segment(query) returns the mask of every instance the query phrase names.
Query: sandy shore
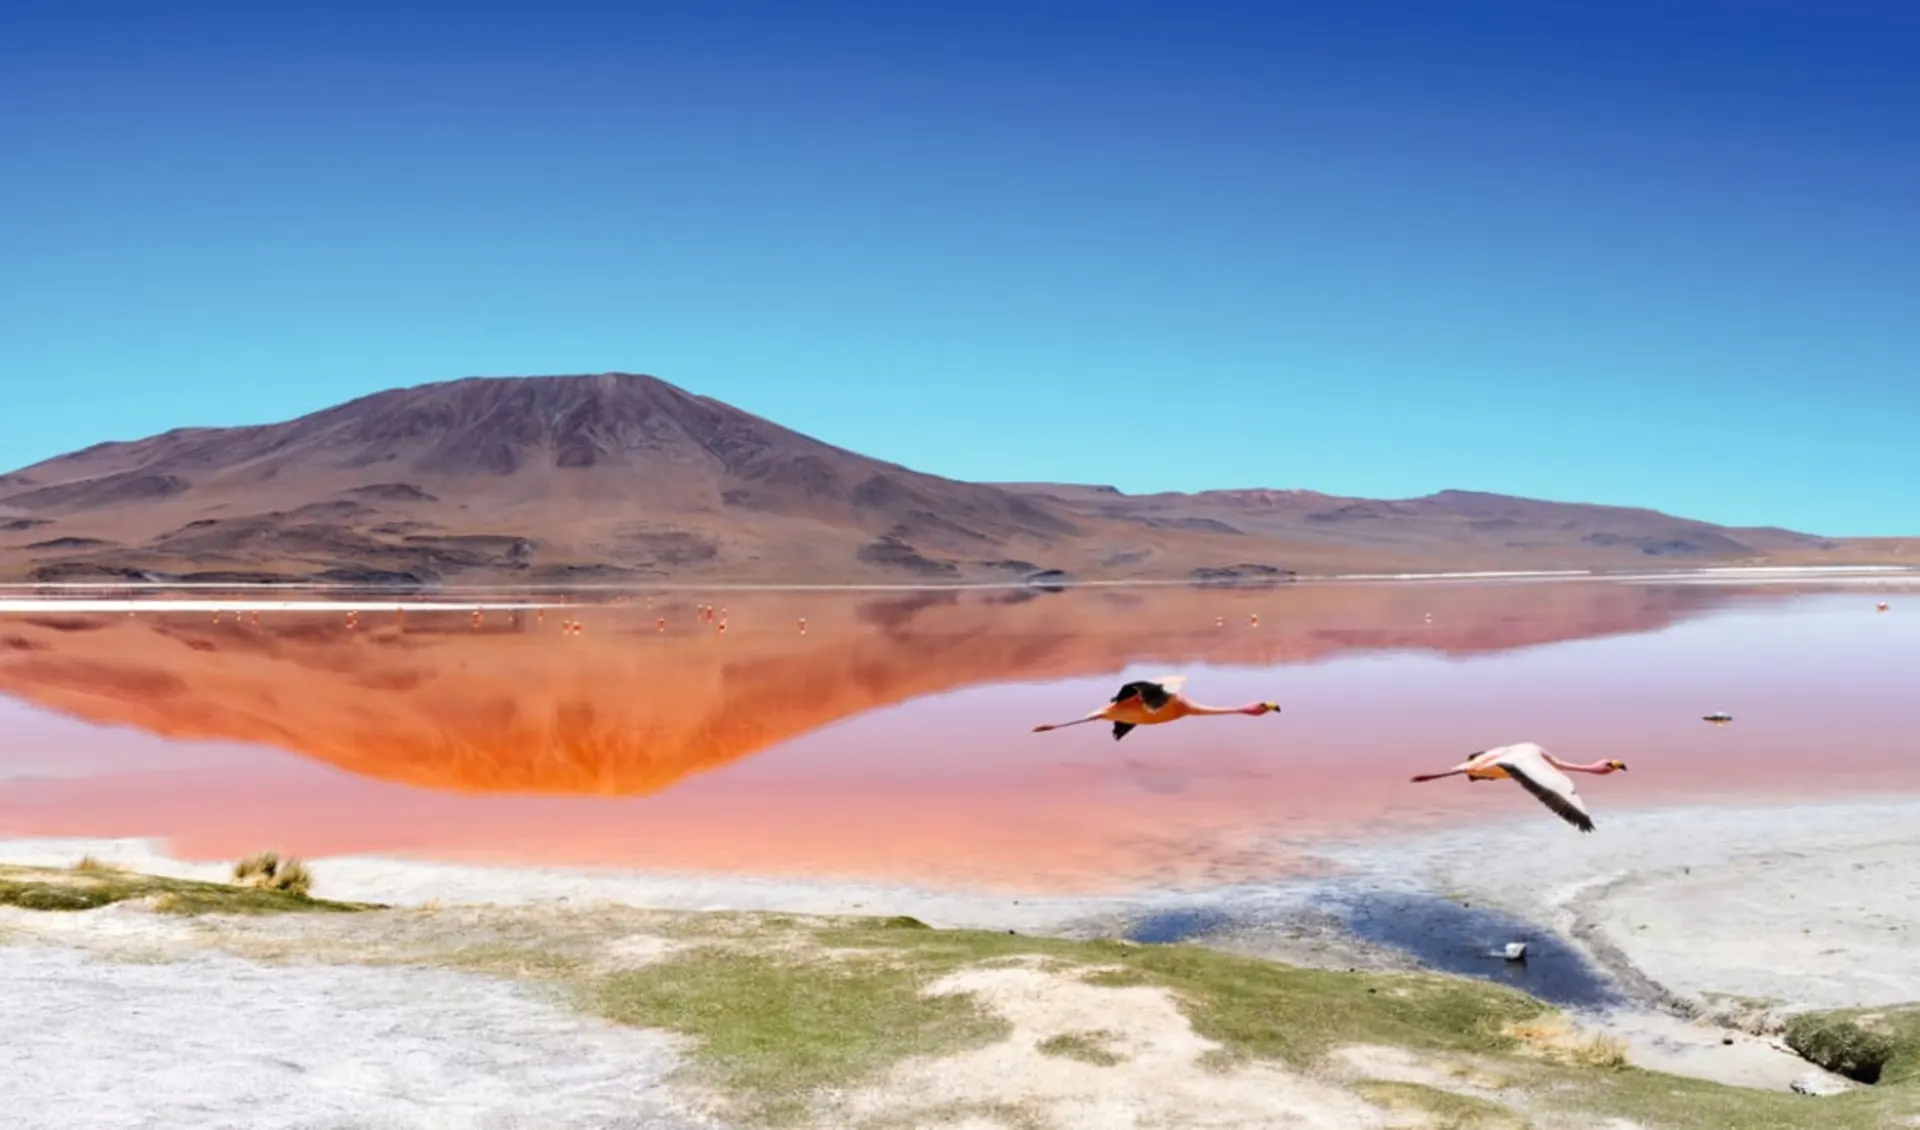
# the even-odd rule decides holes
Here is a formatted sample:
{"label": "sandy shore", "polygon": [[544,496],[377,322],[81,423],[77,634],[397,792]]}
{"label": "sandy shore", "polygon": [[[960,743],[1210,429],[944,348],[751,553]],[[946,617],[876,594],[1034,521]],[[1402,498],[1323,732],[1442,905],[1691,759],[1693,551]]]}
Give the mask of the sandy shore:
{"label": "sandy shore", "polygon": [[[1510,821],[1395,840],[1297,845],[1325,856],[1343,872],[1336,877],[1200,892],[1078,897],[967,892],[845,881],[496,867],[368,857],[315,859],[316,896],[397,904],[618,904],[671,910],[911,915],[936,926],[1083,935],[1140,930],[1145,941],[1268,933],[1274,955],[1315,964],[1393,964],[1396,948],[1445,967],[1443,950],[1464,940],[1442,936],[1428,954],[1416,921],[1393,930],[1370,930],[1363,917],[1434,920],[1426,926],[1443,935],[1470,927],[1432,911],[1464,906],[1485,917],[1480,931],[1510,927],[1518,937],[1556,934],[1621,981],[1631,1003],[1704,1002],[1723,995],[1763,1000],[1782,1010],[1896,1003],[1913,998],[1920,979],[1920,875],[1905,864],[1920,856],[1920,799],[1876,803],[1678,808],[1607,814],[1600,832],[1582,837],[1522,808]],[[152,841],[59,839],[0,841],[0,861],[62,867],[87,854],[136,870],[186,878],[223,879],[228,865],[175,861]],[[1331,937],[1330,925],[1352,926],[1360,937]],[[1496,932],[1484,938],[1488,948],[1512,939]]]}
{"label": "sandy shore", "polygon": [[[1014,929],[1037,933],[1071,932],[1074,923],[1124,912],[1141,904],[1142,899],[975,893],[832,879],[797,881],[790,878],[491,866],[376,857],[343,856],[312,860],[315,897],[409,906],[427,903],[508,907],[542,903],[586,905],[608,903],[667,910],[708,911],[756,911],[827,915],[910,915],[941,928]],[[184,862],[166,855],[162,844],[144,839],[61,839],[0,840],[0,861],[29,866],[67,866],[86,855],[136,871],[182,878],[224,881],[232,864]]]}
{"label": "sandy shore", "polygon": [[[1028,897],[849,883],[502,868],[357,857],[313,860],[317,896],[365,901],[587,911],[612,904],[665,910],[910,915],[936,926],[1084,935],[1132,931],[1149,941],[1184,937],[1316,965],[1426,965],[1496,977],[1572,1006],[1581,1023],[1624,1039],[1635,1063],[1669,1072],[1776,1091],[1812,1070],[1766,1034],[1766,1020],[1792,1009],[1897,1003],[1920,995],[1920,878],[1909,865],[1920,850],[1920,800],[1861,804],[1671,809],[1607,814],[1600,832],[1582,837],[1524,810],[1507,822],[1392,841],[1316,845],[1342,872],[1337,878],[1205,892],[1098,898]],[[139,956],[186,926],[166,917],[116,908],[84,915],[0,914],[0,1029],[7,1045],[28,1050],[0,1085],[0,1105],[30,1114],[26,1125],[59,1127],[69,1103],[95,1102],[89,1127],[135,1126],[151,1092],[111,1086],[115,1073],[166,1080],[166,1099],[202,1126],[702,1126],[697,1113],[661,1083],[678,1061],[673,1038],[587,1020],[520,987],[444,970],[304,965],[267,970],[233,955]],[[151,874],[222,880],[228,865],[178,862],[145,840],[17,840],[0,844],[0,861],[65,867],[86,854]],[[319,1098],[277,1123],[247,1119],[250,1088],[283,1071],[299,1071]],[[567,1122],[518,1106],[517,1094],[566,1092]],[[1528,966],[1508,966],[1492,952],[1513,936],[1530,941]],[[223,1032],[184,1059],[174,1033]],[[271,1049],[300,1046],[297,1068]],[[386,1046],[377,1064],[364,1049]]]}

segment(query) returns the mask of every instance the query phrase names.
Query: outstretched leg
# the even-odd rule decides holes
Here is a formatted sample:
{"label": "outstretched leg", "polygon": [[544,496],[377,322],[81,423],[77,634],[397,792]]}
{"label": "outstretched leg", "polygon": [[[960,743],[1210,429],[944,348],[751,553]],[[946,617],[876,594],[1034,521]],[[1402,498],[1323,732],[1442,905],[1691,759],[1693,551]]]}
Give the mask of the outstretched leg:
{"label": "outstretched leg", "polygon": [[1032,732],[1043,732],[1074,725],[1097,721],[1101,721],[1100,712],[1095,712],[1084,717],[1062,723],[1044,724],[1034,726]]}
{"label": "outstretched leg", "polygon": [[1411,778],[1412,782],[1421,782],[1445,778],[1457,775],[1465,775],[1468,771],[1468,765],[1464,763],[1453,768],[1443,772],[1428,774],[1416,775]]}

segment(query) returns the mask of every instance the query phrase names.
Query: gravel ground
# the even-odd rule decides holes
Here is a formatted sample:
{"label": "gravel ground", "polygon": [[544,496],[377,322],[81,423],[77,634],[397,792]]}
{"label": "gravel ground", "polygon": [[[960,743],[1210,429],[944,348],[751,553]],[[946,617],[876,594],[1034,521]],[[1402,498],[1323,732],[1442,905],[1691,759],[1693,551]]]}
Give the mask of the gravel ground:
{"label": "gravel ground", "polygon": [[680,1061],[675,1038],[597,1022],[500,980],[430,969],[255,963],[211,952],[157,964],[107,960],[67,947],[25,943],[0,947],[0,1042],[7,1060],[0,1079],[0,1122],[16,1130],[522,1130],[712,1130],[662,1082]]}

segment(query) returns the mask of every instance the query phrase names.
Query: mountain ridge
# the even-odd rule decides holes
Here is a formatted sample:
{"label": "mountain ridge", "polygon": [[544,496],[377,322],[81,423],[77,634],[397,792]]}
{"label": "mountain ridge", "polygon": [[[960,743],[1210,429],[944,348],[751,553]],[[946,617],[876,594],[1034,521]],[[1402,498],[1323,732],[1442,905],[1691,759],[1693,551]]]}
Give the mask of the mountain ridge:
{"label": "mountain ridge", "polygon": [[1330,572],[1643,567],[1650,565],[1848,563],[1904,557],[1904,540],[1831,539],[1769,527],[1731,528],[1642,508],[1551,502],[1455,488],[1401,500],[1354,499],[1307,490],[1245,488],[1129,495],[1112,487],[1034,483],[974,483],[925,473],[839,447],[648,375],[609,373],[552,377],[468,377],[377,392],[275,424],[178,428],[137,440],[104,442],[0,476],[0,578],[25,582],[84,578],[358,580],[406,583],[708,580],[827,583],[956,583],[1030,578],[1248,580]]}

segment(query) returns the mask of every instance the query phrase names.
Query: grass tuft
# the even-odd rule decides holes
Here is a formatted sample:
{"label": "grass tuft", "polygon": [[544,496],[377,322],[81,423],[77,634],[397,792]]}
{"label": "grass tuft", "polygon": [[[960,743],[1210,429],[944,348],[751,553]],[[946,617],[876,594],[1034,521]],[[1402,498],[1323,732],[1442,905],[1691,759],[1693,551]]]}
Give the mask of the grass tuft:
{"label": "grass tuft", "polygon": [[1574,1042],[1563,1051],[1564,1060],[1578,1066],[1606,1069],[1622,1069],[1628,1065],[1628,1046],[1624,1040],[1601,1033],[1594,1033]]}
{"label": "grass tuft", "polygon": [[304,897],[311,891],[312,879],[310,871],[302,861],[292,857],[282,860],[276,852],[266,851],[240,859],[233,868],[234,882],[266,890],[281,891]]}
{"label": "grass tuft", "polygon": [[372,904],[339,902],[308,897],[311,877],[300,867],[301,878],[285,880],[286,885],[276,887],[208,882],[142,874],[102,865],[64,869],[0,865],[0,904],[36,911],[85,911],[133,900],[149,900],[153,911],[176,914],[250,914],[296,912],[352,912],[378,908]]}
{"label": "grass tuft", "polygon": [[1856,1009],[1803,1013],[1788,1019],[1783,1039],[1797,1054],[1826,1069],[1867,1085],[1908,1081],[1920,1077],[1920,1005],[1877,1009]]}
{"label": "grass tuft", "polygon": [[1624,1040],[1601,1032],[1582,1032],[1559,1013],[1548,1013],[1536,1018],[1508,1026],[1507,1032],[1543,1059],[1555,1063],[1600,1069],[1619,1069],[1628,1066],[1628,1045]]}

